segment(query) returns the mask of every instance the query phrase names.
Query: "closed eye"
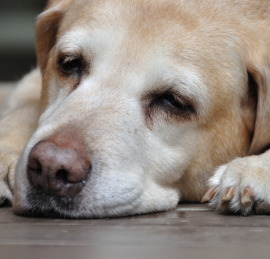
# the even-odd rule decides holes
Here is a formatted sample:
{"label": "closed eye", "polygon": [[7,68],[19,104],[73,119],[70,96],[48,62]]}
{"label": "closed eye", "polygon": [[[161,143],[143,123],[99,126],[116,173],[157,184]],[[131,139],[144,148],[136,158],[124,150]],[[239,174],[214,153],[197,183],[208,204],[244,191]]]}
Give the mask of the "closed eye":
{"label": "closed eye", "polygon": [[78,55],[60,55],[60,56],[58,59],[58,63],[57,65],[62,75],[63,75],[66,77],[80,77],[84,71],[85,67],[85,62],[82,56]]}
{"label": "closed eye", "polygon": [[146,99],[150,99],[150,103],[148,105],[148,112],[152,118],[154,113],[161,112],[168,116],[167,117],[171,118],[172,117],[176,119],[186,120],[190,120],[196,113],[195,105],[194,104],[189,98],[181,96],[177,91],[171,90],[166,90],[168,91],[161,92],[151,93],[149,97]]}

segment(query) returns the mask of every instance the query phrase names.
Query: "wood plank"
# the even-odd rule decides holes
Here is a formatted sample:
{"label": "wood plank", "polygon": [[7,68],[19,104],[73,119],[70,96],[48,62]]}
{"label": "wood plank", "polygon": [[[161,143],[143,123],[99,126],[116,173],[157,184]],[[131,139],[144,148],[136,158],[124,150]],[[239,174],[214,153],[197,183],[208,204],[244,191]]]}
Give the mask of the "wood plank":
{"label": "wood plank", "polygon": [[0,258],[25,258],[29,259],[40,258],[55,258],[64,257],[65,259],[77,257],[82,258],[99,258],[103,259],[110,258],[153,258],[157,259],[166,258],[222,258],[255,258],[259,253],[261,258],[269,258],[270,248],[270,221],[268,216],[256,216],[246,217],[227,215],[221,215],[210,211],[206,205],[194,204],[185,204],[179,206],[176,210],[160,213],[121,218],[109,219],[75,220],[21,217],[14,214],[11,208],[0,208]]}
{"label": "wood plank", "polygon": [[268,216],[254,216],[248,217],[219,215],[208,210],[206,206],[202,205],[183,205],[184,210],[180,208],[169,212],[113,219],[74,220],[56,219],[32,218],[19,217],[13,214],[11,209],[0,209],[0,245],[42,245],[46,246],[61,245],[71,246],[84,245],[95,245],[99,246],[106,245],[126,246],[141,245],[166,245],[189,246],[197,247],[206,246],[232,247],[235,246],[253,246],[259,244],[267,247],[270,242],[270,224]]}
{"label": "wood plank", "polygon": [[195,247],[163,246],[165,245],[157,246],[141,246],[125,247],[103,246],[95,246],[91,245],[89,246],[10,246],[0,246],[1,255],[1,259],[19,258],[20,259],[52,259],[56,258],[73,259],[138,259],[173,259],[171,258],[183,259],[187,258],[192,259],[227,259],[231,258],[233,259],[237,258],[250,259],[258,258],[263,259],[269,259],[269,249],[260,247],[255,248],[245,247],[234,247],[229,249],[221,247]]}

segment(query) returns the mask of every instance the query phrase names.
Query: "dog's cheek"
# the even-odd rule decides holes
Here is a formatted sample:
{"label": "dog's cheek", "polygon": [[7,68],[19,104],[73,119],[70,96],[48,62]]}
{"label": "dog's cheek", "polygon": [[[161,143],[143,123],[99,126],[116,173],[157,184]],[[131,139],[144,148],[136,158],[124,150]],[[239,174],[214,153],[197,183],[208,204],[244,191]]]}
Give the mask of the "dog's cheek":
{"label": "dog's cheek", "polygon": [[97,217],[126,215],[133,214],[141,204],[141,197],[144,193],[144,182],[141,177],[142,173],[142,169],[138,168],[132,168],[121,171],[103,170],[102,172],[94,173],[90,176],[90,180],[81,193],[81,201],[80,206],[82,214],[86,213]]}
{"label": "dog's cheek", "polygon": [[165,122],[156,125],[150,135],[147,139],[147,169],[144,171],[148,172],[149,178],[158,183],[170,186],[172,186],[179,180],[191,163],[195,155],[198,131],[196,124],[192,122],[188,123],[177,123],[173,125],[169,125]]}

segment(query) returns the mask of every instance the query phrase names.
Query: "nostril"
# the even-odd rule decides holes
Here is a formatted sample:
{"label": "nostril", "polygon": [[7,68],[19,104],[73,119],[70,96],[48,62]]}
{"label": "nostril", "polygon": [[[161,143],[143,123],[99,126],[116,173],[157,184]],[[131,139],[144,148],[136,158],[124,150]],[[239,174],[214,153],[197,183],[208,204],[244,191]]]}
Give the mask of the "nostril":
{"label": "nostril", "polygon": [[67,170],[63,169],[60,169],[62,170],[58,170],[56,173],[56,176],[55,176],[58,181],[63,181],[61,182],[67,183],[68,181],[68,174]]}

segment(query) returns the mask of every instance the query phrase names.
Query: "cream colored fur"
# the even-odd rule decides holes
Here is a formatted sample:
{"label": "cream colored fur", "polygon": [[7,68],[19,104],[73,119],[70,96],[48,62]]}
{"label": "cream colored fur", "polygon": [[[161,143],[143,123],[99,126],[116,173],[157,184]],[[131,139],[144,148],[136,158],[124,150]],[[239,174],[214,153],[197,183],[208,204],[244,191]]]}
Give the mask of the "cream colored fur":
{"label": "cream colored fur", "polygon": [[[50,1],[47,9],[39,18],[37,24],[37,52],[40,68],[25,77],[11,96],[0,122],[0,196],[12,200],[15,212],[19,214],[47,213],[51,211],[61,216],[76,217],[98,217],[121,216],[174,209],[180,201],[198,202],[212,200],[212,206],[224,212],[232,211],[250,214],[254,204],[261,202],[270,203],[270,152],[263,153],[270,143],[270,6],[269,1],[233,0],[138,0],[134,1],[118,0],[87,1],[83,0]],[[27,162],[30,151],[36,144],[70,128],[82,138],[93,166],[90,179],[70,209],[65,209],[52,198],[48,203],[41,204],[31,196],[32,188],[27,177]],[[88,71],[77,81],[73,78],[61,75],[57,61],[63,53],[67,55],[81,55],[87,64]],[[153,106],[154,93],[171,92],[176,92],[180,99],[195,109],[191,115],[185,110],[172,114],[162,106]],[[213,175],[210,181],[210,191],[204,196],[208,188],[207,181]]]}

